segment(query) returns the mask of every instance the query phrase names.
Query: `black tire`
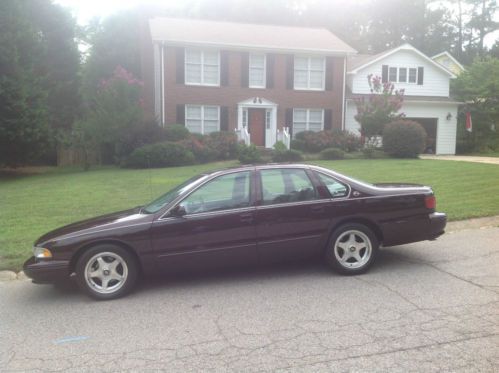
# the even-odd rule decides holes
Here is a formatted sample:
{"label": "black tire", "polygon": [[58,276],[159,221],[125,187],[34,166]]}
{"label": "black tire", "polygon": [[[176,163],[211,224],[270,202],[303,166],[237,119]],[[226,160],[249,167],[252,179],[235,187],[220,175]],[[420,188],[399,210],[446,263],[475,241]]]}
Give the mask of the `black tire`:
{"label": "black tire", "polygon": [[[134,257],[126,250],[120,246],[109,244],[102,244],[88,249],[78,260],[76,267],[76,277],[79,287],[90,296],[98,300],[109,300],[118,298],[127,294],[133,289],[138,277],[138,266]],[[91,273],[96,273],[96,276],[91,276]]]}
{"label": "black tire", "polygon": [[[344,275],[355,275],[365,273],[371,266],[375,260],[379,249],[379,242],[376,236],[371,229],[364,225],[356,223],[349,223],[339,227],[331,234],[325,253],[326,261],[331,268],[337,272]],[[352,234],[354,240],[352,242]]]}

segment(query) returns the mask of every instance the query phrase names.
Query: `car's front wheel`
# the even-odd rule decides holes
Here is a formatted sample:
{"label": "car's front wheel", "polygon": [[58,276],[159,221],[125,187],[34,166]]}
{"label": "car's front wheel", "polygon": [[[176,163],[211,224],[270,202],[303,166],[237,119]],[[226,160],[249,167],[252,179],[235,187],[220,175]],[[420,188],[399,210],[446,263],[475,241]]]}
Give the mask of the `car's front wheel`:
{"label": "car's front wheel", "polygon": [[137,279],[137,263],[131,254],[126,250],[118,246],[105,244],[96,246],[86,251],[79,259],[76,266],[76,275],[78,284],[80,288],[92,297],[101,300],[115,299],[124,295],[131,291],[134,286]]}
{"label": "car's front wheel", "polygon": [[374,261],[378,251],[379,243],[377,238],[370,228],[366,227],[365,225],[352,223],[343,225],[336,229],[331,236],[326,251],[326,261],[334,270],[342,274],[351,275],[360,274],[367,271]]}

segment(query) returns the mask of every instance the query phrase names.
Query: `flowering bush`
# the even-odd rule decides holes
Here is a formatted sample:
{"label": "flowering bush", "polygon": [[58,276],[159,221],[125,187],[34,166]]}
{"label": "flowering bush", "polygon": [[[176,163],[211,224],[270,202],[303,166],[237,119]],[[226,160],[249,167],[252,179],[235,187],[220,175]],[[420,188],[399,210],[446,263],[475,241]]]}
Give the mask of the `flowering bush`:
{"label": "flowering bush", "polygon": [[119,163],[132,152],[136,145],[137,132],[144,130],[148,132],[151,128],[144,129],[144,103],[141,95],[143,83],[122,67],[118,65],[110,78],[101,81],[96,96],[87,109],[81,122],[81,131],[85,132],[85,147],[93,147],[97,149],[109,149],[114,162]]}
{"label": "flowering bush", "polygon": [[354,119],[361,124],[361,134],[368,139],[368,145],[372,139],[382,134],[384,125],[396,119],[402,118],[405,114],[395,114],[401,109],[403,102],[404,90],[395,90],[393,84],[389,82],[383,83],[380,77],[369,74],[367,78],[370,88],[371,93],[367,98],[363,97],[355,100],[357,111]]}

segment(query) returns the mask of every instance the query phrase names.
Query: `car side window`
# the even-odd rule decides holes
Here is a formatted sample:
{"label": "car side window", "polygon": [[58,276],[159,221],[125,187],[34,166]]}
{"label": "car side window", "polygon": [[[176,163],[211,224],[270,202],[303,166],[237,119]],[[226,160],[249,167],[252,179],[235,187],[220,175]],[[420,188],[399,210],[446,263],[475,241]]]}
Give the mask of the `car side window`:
{"label": "car side window", "polygon": [[315,188],[305,170],[301,169],[269,169],[260,171],[262,183],[262,199],[264,205],[271,205],[285,203],[298,202],[318,199]]}
{"label": "car side window", "polygon": [[187,214],[191,214],[227,210],[248,207],[250,204],[250,171],[243,171],[220,176],[206,183],[183,200],[180,204],[185,210]]}
{"label": "car side window", "polygon": [[327,188],[332,198],[338,198],[345,197],[348,195],[349,189],[348,191],[348,186],[327,175],[318,172],[317,175],[320,180]]}

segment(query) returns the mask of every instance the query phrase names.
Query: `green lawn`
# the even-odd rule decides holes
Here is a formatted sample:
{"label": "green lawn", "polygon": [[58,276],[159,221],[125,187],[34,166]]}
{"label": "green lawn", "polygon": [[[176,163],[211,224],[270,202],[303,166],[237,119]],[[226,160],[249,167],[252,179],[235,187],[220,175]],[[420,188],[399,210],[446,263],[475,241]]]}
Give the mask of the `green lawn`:
{"label": "green lawn", "polygon": [[[39,236],[47,231],[68,223],[101,214],[140,205],[150,200],[186,179],[202,171],[231,166],[237,162],[225,162],[203,165],[165,169],[133,170],[111,168],[101,168],[83,172],[77,169],[47,169],[44,173],[34,174],[12,175],[0,174],[0,269],[19,269],[22,263],[30,254],[33,241]],[[324,166],[363,180],[371,182],[403,181],[431,185],[436,193],[438,210],[446,212],[451,220],[499,214],[499,166],[486,164],[432,160],[400,160],[384,159],[375,160],[316,161],[312,163]]]}

